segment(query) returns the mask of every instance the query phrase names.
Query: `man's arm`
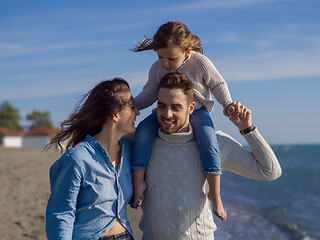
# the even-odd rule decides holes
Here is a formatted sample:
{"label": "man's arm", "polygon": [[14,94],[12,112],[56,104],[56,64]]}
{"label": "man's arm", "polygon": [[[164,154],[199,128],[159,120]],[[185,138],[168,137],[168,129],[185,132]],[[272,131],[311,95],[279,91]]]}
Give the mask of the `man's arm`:
{"label": "man's arm", "polygon": [[245,148],[230,136],[220,131],[216,132],[219,146],[222,170],[230,171],[242,176],[259,180],[270,181],[277,179],[282,173],[280,165],[277,158],[269,145],[261,135],[256,127],[250,128],[252,125],[251,111],[238,102],[233,105],[234,109],[230,108],[229,118],[238,128],[240,132],[247,129],[250,131],[242,135],[245,139],[249,146],[250,150]]}

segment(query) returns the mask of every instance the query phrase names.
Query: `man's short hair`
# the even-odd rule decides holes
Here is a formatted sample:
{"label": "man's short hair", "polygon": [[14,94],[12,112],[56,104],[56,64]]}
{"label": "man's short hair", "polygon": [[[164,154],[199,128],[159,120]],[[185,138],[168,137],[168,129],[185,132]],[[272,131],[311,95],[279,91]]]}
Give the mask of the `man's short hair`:
{"label": "man's short hair", "polygon": [[193,87],[193,83],[191,81],[186,75],[176,72],[169,72],[171,73],[167,73],[160,81],[159,86],[159,90],[160,88],[175,89],[180,89],[187,98],[187,102],[188,104],[192,102],[194,97]]}

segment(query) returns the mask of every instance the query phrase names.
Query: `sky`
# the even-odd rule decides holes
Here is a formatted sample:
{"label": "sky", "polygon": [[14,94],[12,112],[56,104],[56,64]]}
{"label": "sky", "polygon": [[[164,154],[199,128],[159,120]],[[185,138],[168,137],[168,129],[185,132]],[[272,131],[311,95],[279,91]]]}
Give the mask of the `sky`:
{"label": "sky", "polygon": [[[102,80],[120,76],[129,82],[133,96],[138,94],[147,80],[149,68],[158,59],[154,51],[135,53],[129,50],[145,36],[152,37],[160,25],[168,21],[180,21],[187,25],[189,29],[201,39],[205,55],[211,60],[228,84],[233,100],[239,101],[252,110],[253,121],[269,144],[320,144],[320,130],[319,125],[320,113],[317,102],[320,91],[320,0],[224,0],[194,1],[184,0],[140,1],[111,1],[102,0],[84,1],[2,0],[0,4],[0,103],[7,101],[20,111],[22,125],[27,128],[31,123],[26,120],[26,115],[34,110],[50,112],[51,119],[55,126],[67,118],[83,95]],[[221,106],[216,101],[215,108],[211,114],[216,129],[220,129],[234,137],[239,142],[244,143],[235,126],[223,115]],[[152,107],[141,111],[138,122],[151,113]]]}

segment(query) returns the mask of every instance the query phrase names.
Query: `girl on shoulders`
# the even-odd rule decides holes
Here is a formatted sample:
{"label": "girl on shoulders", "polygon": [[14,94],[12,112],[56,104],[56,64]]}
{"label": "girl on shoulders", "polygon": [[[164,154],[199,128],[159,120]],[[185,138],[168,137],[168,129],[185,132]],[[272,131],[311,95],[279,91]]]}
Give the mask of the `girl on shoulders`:
{"label": "girl on shoulders", "polygon": [[[145,38],[144,41],[131,51],[137,52],[149,50],[153,50],[157,53],[158,59],[150,68],[148,80],[144,86],[142,91],[139,95],[135,97],[136,106],[140,110],[147,108],[156,101],[159,82],[166,73],[176,71],[184,74],[193,82],[196,106],[194,113],[191,116],[191,123],[193,128],[196,141],[198,145],[203,171],[209,184],[209,191],[208,195],[213,205],[213,211],[222,220],[226,219],[226,214],[221,200],[220,191],[220,180],[221,168],[218,144],[213,123],[209,114],[213,109],[213,102],[211,93],[223,107],[224,111],[224,115],[228,116],[227,109],[232,102],[232,99],[225,81],[208,58],[202,54],[202,46],[199,38],[191,32],[183,23],[172,21],[164,24],[159,28],[153,38]],[[134,170],[134,182],[135,206],[139,206],[143,199],[143,193],[147,187],[144,180],[144,176],[152,150],[152,143],[157,133],[159,127],[157,123],[156,114],[153,113],[138,125],[135,137],[132,166]],[[174,124],[174,119],[171,120],[170,124]]]}

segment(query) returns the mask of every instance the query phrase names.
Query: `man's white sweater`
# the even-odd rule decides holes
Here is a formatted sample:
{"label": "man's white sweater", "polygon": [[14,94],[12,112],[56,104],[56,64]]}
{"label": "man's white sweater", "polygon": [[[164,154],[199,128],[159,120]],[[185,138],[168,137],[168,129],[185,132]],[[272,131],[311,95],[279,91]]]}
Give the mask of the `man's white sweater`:
{"label": "man's white sweater", "polygon": [[216,229],[208,199],[205,190],[206,186],[198,151],[197,145],[194,139],[192,132],[172,134],[168,135],[159,130],[158,137],[154,140],[153,151],[146,174],[146,179],[148,186],[142,208],[143,212],[140,224],[140,227],[144,233],[143,239],[146,240],[162,240],[199,239],[204,240],[209,239],[213,240],[213,234]]}
{"label": "man's white sweater", "polygon": [[[148,187],[145,193],[145,198],[142,205],[143,214],[140,223],[140,227],[144,234],[142,240],[173,239],[171,240],[190,239],[213,240],[216,227],[206,194],[206,184],[202,169],[197,146],[190,125],[190,131],[186,133],[164,134],[160,129],[157,137],[154,141],[152,154],[146,174],[146,180]],[[273,151],[256,128],[250,133],[243,135],[251,150],[246,149],[228,135],[220,131],[216,131],[219,147],[222,169],[233,172],[242,176],[260,180],[269,181],[278,178],[281,174],[281,167]]]}

